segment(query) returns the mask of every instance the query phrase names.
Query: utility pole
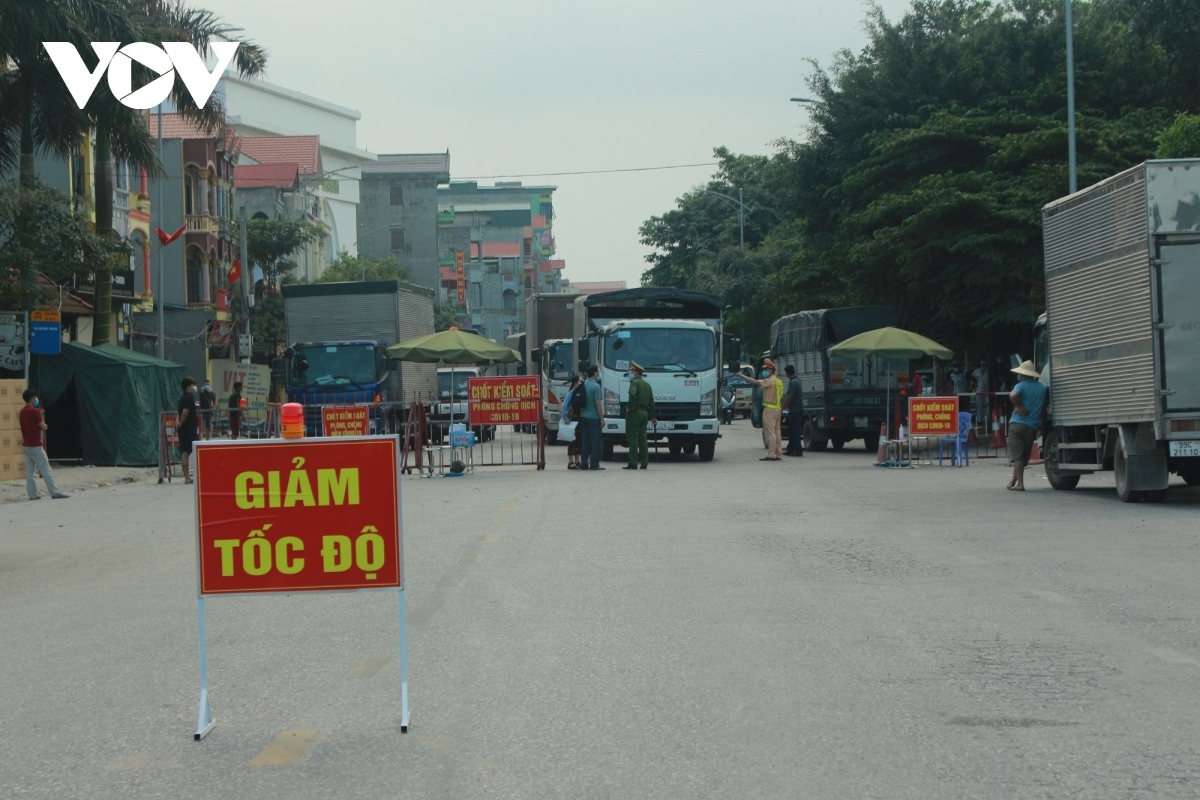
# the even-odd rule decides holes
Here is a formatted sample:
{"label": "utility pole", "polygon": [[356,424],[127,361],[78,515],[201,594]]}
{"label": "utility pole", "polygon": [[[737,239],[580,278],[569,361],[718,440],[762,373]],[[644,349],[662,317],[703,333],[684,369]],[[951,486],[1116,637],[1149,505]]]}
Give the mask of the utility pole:
{"label": "utility pole", "polygon": [[[156,278],[156,284],[151,291],[156,307],[157,334],[156,341],[156,354],[159,359],[166,360],[165,343],[165,325],[164,308],[165,294],[163,284],[163,246],[161,242],[158,251]],[[158,218],[161,226],[165,224],[163,198],[163,174],[165,167],[163,144],[163,108],[160,102],[157,117],[158,156],[161,168],[157,177],[157,192],[152,204],[158,207]]]}
{"label": "utility pole", "polygon": [[[242,266],[240,282],[242,286],[243,299],[244,333],[248,340],[251,335],[250,310],[254,305],[253,290],[253,285],[250,274],[251,269],[248,257],[248,243],[247,226],[244,206],[241,206],[238,222],[239,226],[239,237],[240,259]],[[252,344],[249,352],[240,355],[243,363],[248,363],[252,355]]]}
{"label": "utility pole", "polygon": [[744,249],[744,226],[746,213],[750,210],[742,200],[743,194],[743,190],[739,188],[739,194],[737,199],[719,192],[707,189],[700,189],[699,191],[717,196],[735,205],[738,215],[740,248]]}
{"label": "utility pole", "polygon": [[1074,85],[1072,0],[1065,0],[1066,50],[1067,111],[1068,123],[1069,171],[1069,193],[1074,194],[1077,190],[1077,164],[1075,106]]}

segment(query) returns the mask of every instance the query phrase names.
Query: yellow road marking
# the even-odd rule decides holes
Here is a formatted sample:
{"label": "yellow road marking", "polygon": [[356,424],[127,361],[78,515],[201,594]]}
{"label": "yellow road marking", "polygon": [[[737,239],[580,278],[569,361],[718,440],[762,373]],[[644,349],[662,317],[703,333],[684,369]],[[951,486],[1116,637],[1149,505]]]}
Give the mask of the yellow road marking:
{"label": "yellow road marking", "polygon": [[317,732],[312,730],[294,730],[282,732],[256,756],[249,762],[249,766],[269,766],[284,765],[292,763],[300,757],[308,743],[316,739]]}
{"label": "yellow road marking", "polygon": [[483,560],[485,556],[484,555],[483,553],[478,553],[474,560],[476,564]]}
{"label": "yellow road marking", "polygon": [[499,508],[500,512],[505,513],[510,513],[514,510],[513,507],[509,506]]}
{"label": "yellow road marking", "polygon": [[498,538],[498,534],[487,534],[484,541],[488,543],[496,541]]}
{"label": "yellow road marking", "polygon": [[390,658],[369,657],[361,660],[356,666],[351,669],[344,675],[344,679],[369,679],[379,672],[388,662]]}

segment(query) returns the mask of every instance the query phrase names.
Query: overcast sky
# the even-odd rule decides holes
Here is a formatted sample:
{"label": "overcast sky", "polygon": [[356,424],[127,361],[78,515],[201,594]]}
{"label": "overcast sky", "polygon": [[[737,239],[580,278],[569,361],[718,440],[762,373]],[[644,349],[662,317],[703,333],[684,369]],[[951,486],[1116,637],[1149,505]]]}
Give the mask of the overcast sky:
{"label": "overcast sky", "polygon": [[[189,0],[189,4],[209,8],[269,50],[268,81],[359,110],[358,145],[377,153],[450,151],[452,178],[660,166],[711,161],[712,148],[723,145],[742,153],[769,153],[774,139],[800,136],[807,116],[789,97],[806,94],[807,58],[828,65],[837,49],[863,47],[866,4],[855,0],[625,0],[606,2],[499,0],[400,2],[393,0]],[[557,257],[567,259],[566,276],[576,281],[625,280],[636,286],[647,263],[636,230],[645,219],[673,208],[676,197],[709,179],[711,167],[646,172],[517,179],[555,184]],[[899,17],[909,0],[877,0],[891,20]]]}

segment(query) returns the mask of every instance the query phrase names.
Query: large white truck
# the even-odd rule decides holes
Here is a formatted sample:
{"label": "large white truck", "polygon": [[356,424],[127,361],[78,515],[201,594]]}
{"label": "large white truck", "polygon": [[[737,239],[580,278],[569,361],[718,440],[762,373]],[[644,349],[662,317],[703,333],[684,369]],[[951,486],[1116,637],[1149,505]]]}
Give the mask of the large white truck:
{"label": "large white truck", "polygon": [[582,371],[594,363],[599,369],[604,411],[602,423],[602,459],[611,461],[616,446],[626,446],[625,416],[628,404],[631,361],[641,364],[654,393],[657,423],[648,423],[647,434],[652,446],[666,445],[672,455],[698,453],[700,461],[712,461],[720,434],[718,416],[720,384],[723,372],[723,304],[719,295],[668,288],[640,288],[587,296],[575,304],[575,346]]}
{"label": "large white truck", "polygon": [[542,414],[547,443],[553,444],[557,439],[561,402],[568,390],[575,362],[573,339],[575,303],[581,299],[577,295],[549,293],[532,295],[526,301],[526,323],[524,356],[528,374],[540,374],[542,397]]}
{"label": "large white truck", "polygon": [[1051,430],[1043,450],[1047,479],[1056,490],[1075,489],[1082,474],[1113,470],[1118,496],[1125,502],[1164,500],[1171,473],[1179,474],[1190,486],[1200,483],[1200,159],[1146,162],[1043,207],[1046,299],[1047,310],[1036,330],[1035,359],[1050,390]]}

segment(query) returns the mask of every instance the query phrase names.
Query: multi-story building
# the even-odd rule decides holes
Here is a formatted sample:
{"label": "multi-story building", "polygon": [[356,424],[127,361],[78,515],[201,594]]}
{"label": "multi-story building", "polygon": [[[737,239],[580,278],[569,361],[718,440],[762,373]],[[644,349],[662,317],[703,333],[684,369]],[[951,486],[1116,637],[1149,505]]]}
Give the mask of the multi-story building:
{"label": "multi-story building", "polygon": [[382,259],[394,254],[401,265],[409,269],[414,283],[435,290],[439,288],[439,185],[449,182],[449,151],[435,154],[381,154],[376,161],[362,166],[361,200],[358,211],[359,250],[369,258]]}
{"label": "multi-story building", "polygon": [[[307,196],[309,210],[315,197],[328,233],[320,249],[326,264],[343,250],[357,256],[357,208],[359,201],[359,165],[375,160],[375,154],[358,147],[356,126],[361,114],[357,111],[258,79],[244,79],[228,72],[221,79],[215,92],[226,110],[226,123],[244,137],[317,137],[319,170],[301,179],[300,193]],[[324,266],[313,264],[310,256],[310,271],[315,278]]]}
{"label": "multi-story building", "polygon": [[[524,330],[524,300],[531,294],[562,291],[564,260],[551,258],[557,249],[553,235],[553,196],[556,186],[525,186],[518,182],[501,182],[489,187],[468,181],[452,183],[438,191],[438,250],[440,271],[440,295],[443,303],[471,327],[484,331],[485,336],[502,343],[507,336]],[[465,308],[458,305],[456,264],[457,253],[462,253],[466,275]]]}

